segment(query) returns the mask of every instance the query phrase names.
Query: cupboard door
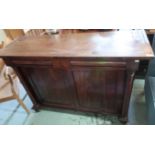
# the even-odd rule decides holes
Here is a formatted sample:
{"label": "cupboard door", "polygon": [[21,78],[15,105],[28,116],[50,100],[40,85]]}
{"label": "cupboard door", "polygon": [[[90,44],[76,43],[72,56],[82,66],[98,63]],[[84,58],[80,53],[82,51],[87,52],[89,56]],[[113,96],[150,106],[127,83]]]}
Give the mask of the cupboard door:
{"label": "cupboard door", "polygon": [[20,71],[29,83],[33,90],[34,90],[35,94],[37,97],[41,102],[40,103],[57,107],[67,107],[71,108],[76,107],[77,97],[76,99],[76,94],[74,86],[73,79],[71,72],[67,70],[50,68],[51,67],[40,67],[36,66],[38,67],[24,67],[20,68]]}
{"label": "cupboard door", "polygon": [[85,110],[97,112],[112,113],[116,114],[121,113],[121,107],[123,103],[123,97],[125,89],[125,68],[103,67],[74,67],[73,72],[77,90],[79,102],[79,108]]}

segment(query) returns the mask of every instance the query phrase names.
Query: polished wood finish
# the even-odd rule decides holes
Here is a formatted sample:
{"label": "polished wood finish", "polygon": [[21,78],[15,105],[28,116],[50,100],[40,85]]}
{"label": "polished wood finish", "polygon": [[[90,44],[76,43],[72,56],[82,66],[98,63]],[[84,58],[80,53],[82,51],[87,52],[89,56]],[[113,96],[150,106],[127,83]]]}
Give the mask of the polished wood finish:
{"label": "polished wood finish", "polygon": [[35,37],[23,37],[13,42],[0,52],[0,56],[4,58],[5,62],[9,65],[13,67],[24,85],[33,101],[35,109],[42,107],[51,107],[72,109],[74,110],[108,114],[114,114],[120,116],[122,121],[127,121],[127,118],[129,102],[132,89],[132,85],[135,73],[138,68],[139,60],[150,59],[154,56],[151,48],[145,33],[143,30],[132,31],[89,32],[87,33],[61,33],[50,36],[47,35]]}
{"label": "polished wood finish", "polygon": [[4,57],[10,56],[15,57],[15,56],[20,57],[75,57],[75,58],[79,57],[86,58],[90,57],[95,58],[131,58],[135,59],[137,56],[137,59],[149,59],[153,56],[152,49],[149,44],[146,34],[143,30],[138,30],[136,31],[122,31],[108,32],[86,33],[61,34],[55,35],[50,36],[46,35],[36,37],[26,36],[22,37],[12,44],[8,45],[6,49],[1,52],[1,56]]}

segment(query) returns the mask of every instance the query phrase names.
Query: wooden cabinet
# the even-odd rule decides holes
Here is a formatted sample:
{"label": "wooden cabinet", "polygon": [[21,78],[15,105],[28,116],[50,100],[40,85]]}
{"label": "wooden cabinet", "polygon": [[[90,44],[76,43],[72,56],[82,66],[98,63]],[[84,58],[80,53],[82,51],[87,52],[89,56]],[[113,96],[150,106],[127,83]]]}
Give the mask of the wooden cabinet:
{"label": "wooden cabinet", "polygon": [[38,59],[34,58],[29,59],[15,58],[6,58],[9,60],[6,60],[16,71],[23,82],[25,82],[25,86],[29,88],[28,89],[35,99],[34,106],[35,109],[39,107],[51,107],[72,109],[74,110],[90,112],[105,114],[114,114],[119,116],[124,116],[125,120],[127,117],[127,112],[123,115],[123,106],[125,106],[125,111],[128,107],[129,99],[132,87],[133,76],[134,72],[138,69],[138,62],[132,61],[111,61],[107,60],[103,61],[95,59],[90,59],[80,60],[75,58],[64,60],[66,59],[51,59],[49,58],[45,60],[41,58]]}
{"label": "wooden cabinet", "polygon": [[153,57],[153,53],[144,31],[139,31],[119,32],[114,32],[86,33],[63,35],[58,35],[51,37],[47,36],[35,37],[24,37],[11,44],[0,53],[6,63],[14,68],[33,101],[34,109],[45,107],[50,107],[72,109],[74,110],[90,112],[106,114],[114,114],[121,117],[123,121],[127,121],[128,107],[135,73],[138,68],[139,60],[145,59],[149,60]]}

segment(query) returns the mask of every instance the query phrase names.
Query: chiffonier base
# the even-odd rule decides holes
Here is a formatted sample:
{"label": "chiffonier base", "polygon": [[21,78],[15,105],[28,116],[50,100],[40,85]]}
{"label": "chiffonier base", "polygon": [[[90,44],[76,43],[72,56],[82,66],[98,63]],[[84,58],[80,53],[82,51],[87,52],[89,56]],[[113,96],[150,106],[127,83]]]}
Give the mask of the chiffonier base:
{"label": "chiffonier base", "polygon": [[145,33],[143,30],[130,30],[128,31],[102,32],[70,34],[59,34],[51,36],[40,36],[36,37],[26,36],[16,40],[1,51],[0,55],[4,60],[6,64],[14,69],[30,97],[34,105],[33,108],[36,110],[43,108],[52,107],[50,108],[64,109],[87,112],[102,114],[117,115],[123,123],[127,121],[129,104],[134,78],[139,65],[139,61],[146,60],[150,60],[154,55]]}
{"label": "chiffonier base", "polygon": [[128,110],[130,98],[135,72],[138,68],[138,61],[133,60],[117,59],[93,59],[88,58],[82,59],[72,58],[68,59],[62,58],[53,59],[47,58],[46,59],[42,58],[38,59],[32,58],[7,58],[5,60],[7,64],[13,67],[21,81],[25,87],[27,91],[33,102],[33,109],[37,111],[42,108],[51,107],[51,108],[66,109],[84,112],[89,112],[99,114],[105,114],[120,116],[122,123],[127,121]]}

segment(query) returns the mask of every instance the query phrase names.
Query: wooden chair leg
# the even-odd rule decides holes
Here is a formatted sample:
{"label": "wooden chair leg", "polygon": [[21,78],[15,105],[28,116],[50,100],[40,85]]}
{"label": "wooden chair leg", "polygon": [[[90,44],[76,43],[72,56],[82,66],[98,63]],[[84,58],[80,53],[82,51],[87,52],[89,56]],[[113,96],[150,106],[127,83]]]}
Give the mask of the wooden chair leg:
{"label": "wooden chair leg", "polygon": [[19,97],[19,96],[15,94],[15,97],[20,105],[24,108],[24,109],[29,115],[30,112],[27,108],[23,102]]}
{"label": "wooden chair leg", "polygon": [[23,102],[19,97],[16,92],[14,86],[14,82],[12,77],[8,74],[9,75],[7,75],[10,82],[11,89],[14,99],[16,99],[20,105],[24,108],[24,109],[28,114],[30,112],[27,108]]}

